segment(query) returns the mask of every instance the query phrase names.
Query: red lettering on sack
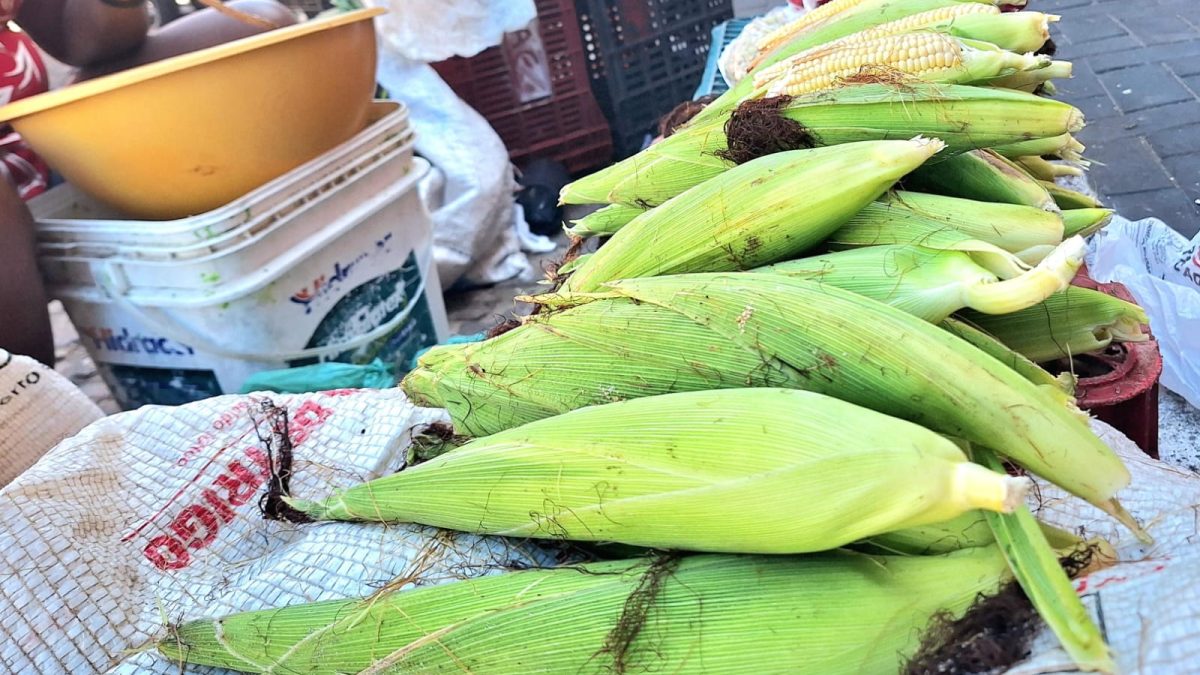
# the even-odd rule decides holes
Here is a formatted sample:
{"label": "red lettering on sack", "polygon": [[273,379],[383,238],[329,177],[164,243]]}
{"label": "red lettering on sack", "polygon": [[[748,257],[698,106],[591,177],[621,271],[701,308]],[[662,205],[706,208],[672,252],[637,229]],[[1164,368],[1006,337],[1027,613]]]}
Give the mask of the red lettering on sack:
{"label": "red lettering on sack", "polygon": [[160,535],[150,541],[144,550],[144,554],[156,568],[163,570],[175,570],[185,568],[190,562],[190,556],[185,546],[174,538],[168,535]]}
{"label": "red lettering on sack", "polygon": [[[200,492],[199,499],[183,508],[166,527],[169,534],[157,535],[144,547],[144,556],[159,570],[177,570],[188,566],[192,560],[191,552],[204,549],[215,541],[222,525],[232,522],[236,515],[235,509],[251,502],[270,475],[271,459],[266,451],[256,445],[243,448],[243,457],[231,460],[221,466],[221,472]],[[288,425],[288,434],[294,446],[302,443],[332,415],[333,411],[309,400],[297,408]],[[161,515],[191,486],[199,482],[208,467],[216,465],[222,449],[212,457],[185,488],[181,489],[158,514],[122,539],[129,541]],[[217,431],[233,423],[236,409],[248,407],[240,403],[212,424]],[[202,436],[194,447],[198,449],[211,440]],[[185,455],[184,464],[199,452],[189,457]]]}
{"label": "red lettering on sack", "polygon": [[194,504],[187,507],[172,521],[170,528],[188,548],[201,549],[205,547],[215,539],[219,526],[216,516],[207,508],[198,504]]}

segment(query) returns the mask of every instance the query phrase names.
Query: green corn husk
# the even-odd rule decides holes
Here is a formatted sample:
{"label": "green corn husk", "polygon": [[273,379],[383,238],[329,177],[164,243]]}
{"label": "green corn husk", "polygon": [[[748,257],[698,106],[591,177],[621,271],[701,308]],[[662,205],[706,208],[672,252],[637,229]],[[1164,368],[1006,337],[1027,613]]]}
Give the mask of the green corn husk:
{"label": "green corn husk", "polygon": [[1034,269],[1010,280],[1003,281],[973,260],[967,252],[931,249],[913,245],[872,246],[781,263],[758,270],[803,278],[845,289],[888,304],[933,323],[938,323],[966,306],[988,314],[1005,314],[1037,304],[1054,293],[1065,289],[1081,265],[1087,247],[1080,237],[1066,241]]}
{"label": "green corn husk", "polygon": [[992,148],[994,152],[1010,159],[1028,156],[1039,156],[1053,155],[1065,160],[1074,161],[1082,161],[1082,153],[1087,149],[1084,145],[1074,138],[1073,134],[1068,133],[1057,136],[1028,140]]}
{"label": "green corn husk", "polygon": [[1067,61],[1053,61],[1049,66],[1035,70],[1020,71],[1011,75],[988,82],[989,86],[1001,87],[1028,92],[1032,92],[1049,81],[1055,79],[1068,79],[1072,78],[1073,64]]}
{"label": "green corn husk", "polygon": [[1080,176],[1084,175],[1083,167],[1070,164],[1050,162],[1040,157],[1032,156],[1018,157],[1012,161],[1027,171],[1030,175],[1039,180],[1051,181],[1062,176]]}
{"label": "green corn husk", "polygon": [[977,150],[958,155],[936,164],[924,166],[905,178],[904,185],[909,189],[987,202],[994,202],[1029,206],[1056,213],[1060,210],[1054,200],[1040,183],[1010,161],[988,150]]}
{"label": "green corn husk", "polygon": [[838,9],[831,2],[824,18],[810,23],[803,32],[794,36],[782,45],[762,57],[751,70],[751,74],[743,78],[694,117],[691,123],[701,124],[726,115],[754,90],[752,74],[810,48],[892,21],[942,7],[948,7],[966,2],[981,1],[990,4],[1002,4],[991,0],[864,0],[844,12],[831,13]]}
{"label": "green corn husk", "polygon": [[931,26],[932,30],[941,30],[957,37],[990,43],[1008,51],[1019,53],[1034,52],[1042,48],[1049,38],[1049,25],[1059,21],[1060,16],[1031,11],[1022,11],[996,15],[986,14],[974,14],[957,17],[940,25]]}
{"label": "green corn husk", "polygon": [[[933,248],[974,251],[981,255],[975,259],[1002,278],[1009,278],[1020,273],[1022,262],[1035,264],[1064,239],[1064,224],[1059,215],[1026,206],[988,202],[903,191],[898,191],[868,205],[828,237],[827,242],[832,248],[850,248],[888,244],[916,244]],[[980,240],[991,246],[979,246]]]}
{"label": "green corn husk", "polygon": [[[596,291],[608,280],[668,274],[749,269],[793,256],[816,244],[943,146],[939,140],[918,138],[908,141],[875,141],[769,155],[737,167],[687,191],[664,204],[635,218],[573,272],[562,288],[569,291]],[[795,186],[804,185],[806,198],[797,200]]]}
{"label": "green corn husk", "polygon": [[973,345],[1008,366],[1034,384],[1042,388],[1051,396],[1069,410],[1074,411],[1083,422],[1089,421],[1088,415],[1076,406],[1075,393],[1076,379],[1069,373],[1065,372],[1057,376],[1052,375],[1043,368],[1023,355],[1013,350],[996,338],[965,322],[954,318],[947,318],[939,324],[942,328]]}
{"label": "green corn husk", "polygon": [[[1038,612],[1055,634],[1064,648],[1081,670],[1090,672],[1117,673],[1111,653],[1098,628],[1092,620],[1059,562],[1058,556],[1027,507],[1023,505],[1012,514],[983,514],[1015,577]],[[995,471],[1004,471],[1003,465],[993,452],[977,446],[971,451],[977,461]]]}
{"label": "green corn husk", "polygon": [[974,509],[1011,510],[1020,505],[1032,481],[982,469],[970,461],[955,444],[922,427],[819,394],[788,389],[756,388],[676,393],[584,408],[478,439],[418,466],[334,493],[322,501],[287,500],[289,504],[315,520],[415,523],[480,534],[620,543],[661,549],[737,553],[804,553],[828,550],[881,533],[948,520]]}
{"label": "green corn husk", "polygon": [[[768,118],[774,114],[802,124],[817,145],[826,146],[862,141],[908,138],[920,135],[938,138],[947,144],[947,155],[1035,138],[1056,137],[1083,128],[1083,113],[1068,104],[1022,93],[988,88],[915,82],[902,84],[858,84],[790,99],[778,109],[738,113]],[[638,154],[567,185],[559,196],[563,203],[622,203],[643,206],[659,204],[688,188],[730,169],[734,164],[716,155],[728,149],[726,126],[729,114],[704,125],[690,125]]]}
{"label": "green corn husk", "polygon": [[770,273],[679,275],[628,280],[609,284],[610,291],[568,310],[539,315],[522,326],[486,342],[434,348],[401,385],[417,404],[447,408],[460,434],[483,435],[582,406],[672,392],[755,386],[787,387],[815,391],[923,425],[941,433],[988,443],[1017,463],[1114,514],[1135,531],[1141,531],[1112,498],[1130,479],[1118,457],[1070,410],[1000,362],[945,331],[887,305],[826,285]]}
{"label": "green corn husk", "polygon": [[1077,208],[1063,211],[1062,216],[1065,236],[1076,236],[1087,237],[1102,229],[1110,223],[1115,212],[1111,209],[1095,208]]}
{"label": "green corn husk", "polygon": [[1096,199],[1087,195],[1061,186],[1049,181],[1037,181],[1048,192],[1063,212],[1070,210],[1102,208],[1103,204]]}
{"label": "green corn husk", "polygon": [[186,622],[157,644],[160,652],[170,660],[248,671],[292,674],[413,672],[506,674],[621,672],[723,673],[787,672],[808,675],[896,672],[918,646],[924,628],[936,612],[958,617],[982,594],[991,594],[1010,578],[1004,558],[994,546],[929,557],[872,556],[845,551],[805,556],[693,556],[665,563],[658,559],[623,560],[546,570],[526,570],[414,590],[384,591],[363,600],[337,600]]}
{"label": "green corn husk", "polygon": [[1150,339],[1141,326],[1149,323],[1145,312],[1136,305],[1098,291],[1073,286],[1032,307],[999,317],[964,310],[960,316],[1031,360],[1039,363],[1102,350],[1112,342],[1141,342]]}
{"label": "green corn husk", "polygon": [[[952,520],[878,535],[853,546],[854,549],[872,553],[908,555],[940,555],[960,550],[995,545],[996,539],[984,513],[977,511],[970,511]],[[1048,524],[1037,522],[1038,527],[1054,549],[1070,549],[1083,544],[1082,538]]]}
{"label": "green corn husk", "polygon": [[642,214],[646,209],[642,207],[619,204],[610,204],[590,214],[572,222],[572,226],[564,229],[568,236],[583,238],[598,236],[610,236],[636,217]]}

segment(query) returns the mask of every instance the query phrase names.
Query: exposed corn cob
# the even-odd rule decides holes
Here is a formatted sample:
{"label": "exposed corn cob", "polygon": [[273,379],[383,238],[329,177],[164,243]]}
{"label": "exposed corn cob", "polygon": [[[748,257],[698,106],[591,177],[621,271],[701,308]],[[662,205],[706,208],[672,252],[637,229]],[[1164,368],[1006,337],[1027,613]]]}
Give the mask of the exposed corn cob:
{"label": "exposed corn cob", "polygon": [[1064,235],[1069,236],[1078,236],[1087,237],[1105,227],[1112,219],[1114,211],[1110,209],[1092,208],[1082,208],[1063,211],[1062,216],[1064,223]]}
{"label": "exposed corn cob", "polygon": [[777,71],[777,66],[753,76],[755,90],[767,96],[789,95],[794,96],[831,89],[843,81],[875,68],[911,76],[928,82],[964,84],[987,81],[1026,70],[1042,68],[1050,63],[1049,57],[1009,52],[981,42],[961,39],[937,32],[913,32],[818,49],[819,53],[799,55]]}
{"label": "exposed corn cob", "polygon": [[999,8],[989,4],[969,2],[946,6],[915,14],[859,31],[833,41],[810,48],[791,56],[770,66],[758,70],[755,74],[756,80],[771,80],[788,69],[795,62],[819,57],[832,50],[876,40],[883,37],[924,30],[936,30],[940,28],[945,33],[945,26],[952,25],[957,18],[972,14],[984,14],[993,18],[1001,15]]}
{"label": "exposed corn cob", "polygon": [[[961,4],[960,0],[839,0],[844,4],[839,10],[823,17],[813,17],[802,24],[795,24],[785,32],[773,39],[778,46],[764,52],[751,67],[752,72],[769,66],[802,51],[875,26],[933,9]],[[692,123],[702,124],[715,117],[724,116],[753,91],[753,77],[742,78],[732,87],[693,118]],[[985,0],[992,4],[1002,3]],[[836,2],[826,6],[840,4]]]}
{"label": "exposed corn cob", "polygon": [[775,274],[745,273],[664,276],[609,283],[611,293],[567,310],[538,316],[522,326],[486,342],[435,348],[422,357],[419,368],[403,380],[404,389],[419,403],[447,407],[461,433],[484,434],[581,406],[675,391],[753,386],[781,386],[816,391],[924,425],[942,433],[989,443],[1023,466],[1109,511],[1136,530],[1136,525],[1111,498],[1130,478],[1117,457],[1070,411],[1008,367],[944,331],[892,307],[837,288]]}
{"label": "exposed corn cob", "polygon": [[[947,143],[947,154],[998,145],[1006,145],[1032,138],[1058,137],[1083,128],[1083,114],[1068,104],[1017,92],[990,88],[914,83],[907,85],[869,84],[848,86],[788,101],[776,110],[760,108],[738,111],[747,120],[758,120],[758,126],[769,126],[775,116],[798,122],[817,145],[836,145],[850,142],[930,135]],[[730,168],[733,164],[716,156],[729,150],[725,116],[705,125],[689,126],[637,155],[567,185],[560,196],[563,203],[600,203],[609,201],[645,206],[655,205]],[[755,145],[759,139],[746,139],[744,135],[734,140]]]}
{"label": "exposed corn cob", "polygon": [[[611,279],[691,272],[748,269],[795,255],[816,244],[899,179],[944,147],[939,140],[918,138],[910,141],[878,141],[774,154],[743,164],[687,191],[655,209],[636,217],[571,274],[563,288],[572,291],[594,291]],[[795,185],[805,186],[806,199],[796,200]]]}
{"label": "exposed corn cob", "polygon": [[937,164],[924,167],[906,178],[904,183],[910,189],[982,201],[1014,204],[1030,206],[1053,212],[1060,210],[1045,188],[1022,169],[1000,155],[987,150],[976,150],[949,158]]}
{"label": "exposed corn cob", "polygon": [[[287,501],[313,519],[416,523],[463,531],[521,537],[614,542],[655,548],[737,553],[801,553],[828,550],[880,533],[949,520],[976,508],[1010,511],[1021,505],[1031,481],[981,469],[951,442],[919,426],[815,393],[785,389],[757,388],[678,393],[584,408],[476,440],[417,466],[343,490],[319,502]],[[749,452],[729,453],[729,447],[745,447]]]}
{"label": "exposed corn cob", "polygon": [[1008,366],[1034,384],[1042,388],[1051,396],[1069,410],[1073,411],[1085,422],[1089,419],[1087,414],[1077,408],[1074,396],[1076,380],[1069,372],[1062,373],[1056,377],[1023,355],[1013,350],[996,338],[961,320],[954,318],[948,318],[939,323],[942,328],[968,342]]}
{"label": "exposed corn cob", "polygon": [[975,259],[1001,278],[1011,278],[1022,267],[1009,257],[997,257],[991,248],[974,245],[979,240],[1013,254],[1026,263],[1035,265],[1055,246],[1063,241],[1064,226],[1060,216],[1034,208],[1011,204],[992,203],[905,191],[898,191],[868,205],[828,237],[828,243],[835,248],[870,246],[886,244],[918,244],[933,248],[972,251],[985,254]]}
{"label": "exposed corn cob", "polygon": [[1061,176],[1081,176],[1085,173],[1082,168],[1068,164],[1050,162],[1040,157],[1027,157],[1018,157],[1014,161],[1024,168],[1029,174],[1038,179],[1051,181]]}
{"label": "exposed corn cob", "polygon": [[1052,155],[1068,161],[1079,161],[1083,159],[1082,154],[1087,148],[1068,132],[1059,136],[1028,140],[992,148],[994,152],[1010,159],[1027,156],[1041,156]]}
{"label": "exposed corn cob", "polygon": [[[1004,554],[1014,575],[1037,611],[1054,632],[1062,645],[1081,670],[1090,672],[1117,673],[1116,667],[1109,649],[1059,562],[1057,555],[1028,508],[1023,505],[1012,514],[983,514]],[[971,451],[976,460],[993,470],[1004,471],[1003,465],[995,454],[981,446]]]}
{"label": "exposed corn cob", "polygon": [[1038,305],[1000,317],[990,316],[968,310],[961,312],[962,317],[1033,361],[1042,362],[1102,350],[1112,342],[1141,342],[1150,339],[1141,326],[1149,322],[1143,310],[1136,305],[1098,291],[1073,286],[1064,291],[1053,295]]}
{"label": "exposed corn cob", "polygon": [[1064,212],[1068,210],[1102,208],[1103,204],[1093,197],[1061,186],[1049,181],[1039,181],[1040,185],[1044,188]]}
{"label": "exposed corn cob", "polygon": [[960,616],[981,594],[994,593],[1009,576],[1004,558],[994,546],[937,557],[875,556],[844,552],[802,556],[693,555],[674,562],[650,559],[612,561],[548,570],[526,570],[414,590],[386,590],[366,599],[323,602],[187,622],[159,642],[158,650],[171,660],[249,671],[296,674],[409,672],[494,674],[611,672],[746,673],[783,672],[811,675],[896,672],[918,646],[924,628],[936,612]]}
{"label": "exposed corn cob", "polygon": [[572,222],[572,226],[564,230],[569,236],[578,237],[607,236],[613,234],[635,217],[642,214],[646,209],[640,207],[620,204],[611,204]]}
{"label": "exposed corn cob", "polygon": [[1037,304],[1053,293],[1063,290],[1075,276],[1086,252],[1086,246],[1080,237],[1066,241],[1034,269],[1008,281],[1002,281],[977,263],[966,252],[931,249],[918,246],[874,246],[781,263],[758,270],[803,278],[845,289],[888,304],[933,323],[940,322],[965,306],[988,314],[1005,314]]}
{"label": "exposed corn cob", "polygon": [[992,80],[988,84],[992,86],[1012,89],[1029,92],[1034,92],[1037,88],[1054,79],[1068,79],[1072,77],[1073,64],[1067,61],[1055,60],[1046,67],[1034,70],[1026,70],[1017,72],[1011,75]]}
{"label": "exposed corn cob", "polygon": [[944,30],[954,36],[990,43],[1008,51],[1020,53],[1035,52],[1043,47],[1049,37],[1049,24],[1059,22],[1059,16],[1030,11],[1023,11],[992,16],[984,14],[972,14],[958,17],[953,20],[945,22],[944,26],[934,26],[933,30]]}

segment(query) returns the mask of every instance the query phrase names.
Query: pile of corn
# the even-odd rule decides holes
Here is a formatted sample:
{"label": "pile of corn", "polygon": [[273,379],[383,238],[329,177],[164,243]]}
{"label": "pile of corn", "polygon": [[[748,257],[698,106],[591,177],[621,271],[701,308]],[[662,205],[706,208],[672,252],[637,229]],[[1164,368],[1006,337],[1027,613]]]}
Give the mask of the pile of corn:
{"label": "pile of corn", "polygon": [[398,473],[291,506],[312,519],[409,523],[504,536],[618,544],[628,559],[507,573],[420,590],[385,589],[371,597],[245,613],[176,626],[158,648],[172,659],[254,672],[698,672],[879,673],[903,670],[935,616],[960,617],[979,596],[1016,582],[1082,670],[1114,672],[1113,659],[1059,564],[1059,556],[1102,546],[1039,523],[1024,505],[1032,473],[1099,507],[1144,539],[1147,535],[1117,499],[1130,474],[1074,405],[1071,375],[1054,376],[1039,364],[1147,337],[1137,306],[1070,284],[1082,262],[1085,237],[1106,225],[1112,211],[1053,183],[1056,176],[1085,170],[1079,110],[1046,97],[1071,66],[1040,54],[1055,17],[1028,11],[1003,13],[989,0],[834,0],[762,39],[751,73],[669,139],[563,189],[563,202],[605,205],[567,230],[576,237],[607,236],[601,247],[560,267],[547,293],[522,299],[540,306],[518,326],[483,342],[435,347],[401,383],[413,401],[449,410],[456,432],[475,439]]}

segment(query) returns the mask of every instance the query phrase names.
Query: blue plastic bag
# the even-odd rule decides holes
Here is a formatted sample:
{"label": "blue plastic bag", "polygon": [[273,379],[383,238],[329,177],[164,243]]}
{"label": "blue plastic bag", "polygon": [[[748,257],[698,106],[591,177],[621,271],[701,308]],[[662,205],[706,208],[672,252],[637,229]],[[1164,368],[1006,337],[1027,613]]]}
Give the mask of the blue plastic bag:
{"label": "blue plastic bag", "polygon": [[241,394],[262,391],[281,393],[306,393],[342,389],[382,389],[396,386],[396,376],[382,360],[376,359],[369,364],[361,365],[333,362],[256,373],[246,380],[240,389]]}

